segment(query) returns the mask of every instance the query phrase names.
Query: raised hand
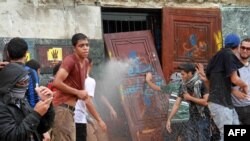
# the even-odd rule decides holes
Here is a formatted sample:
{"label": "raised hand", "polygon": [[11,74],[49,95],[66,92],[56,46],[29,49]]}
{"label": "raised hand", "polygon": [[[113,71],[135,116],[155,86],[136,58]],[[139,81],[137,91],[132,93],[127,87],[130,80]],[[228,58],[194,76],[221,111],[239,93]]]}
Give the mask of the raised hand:
{"label": "raised hand", "polygon": [[202,79],[200,80],[207,81],[207,79],[204,68],[203,64],[199,63],[197,63],[196,66],[196,71],[200,77]]}
{"label": "raised hand", "polygon": [[35,89],[40,99],[43,101],[54,96],[52,95],[54,94],[49,88],[42,86],[38,86],[40,87],[36,87]]}
{"label": "raised hand", "polygon": [[34,110],[35,111],[41,115],[42,116],[46,113],[49,108],[51,103],[53,99],[53,97],[51,97],[43,101],[41,100],[35,105]]}

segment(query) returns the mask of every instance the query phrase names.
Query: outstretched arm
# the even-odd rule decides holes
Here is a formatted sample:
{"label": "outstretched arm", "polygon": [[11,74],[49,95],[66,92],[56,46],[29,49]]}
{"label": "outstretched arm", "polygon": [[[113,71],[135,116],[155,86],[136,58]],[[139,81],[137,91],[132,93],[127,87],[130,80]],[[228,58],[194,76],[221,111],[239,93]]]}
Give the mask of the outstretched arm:
{"label": "outstretched arm", "polygon": [[101,99],[105,105],[106,105],[109,110],[111,118],[111,119],[115,120],[113,119],[117,119],[117,114],[113,107],[106,97],[102,95],[101,98]]}
{"label": "outstretched arm", "polygon": [[182,99],[181,97],[177,97],[177,98],[169,115],[167,120],[166,127],[167,130],[170,134],[172,132],[171,125],[171,121],[173,117],[174,117],[178,110],[180,106]]}
{"label": "outstretched arm", "polygon": [[97,121],[99,125],[102,129],[104,131],[108,130],[107,129],[107,126],[106,125],[100,116],[95,107],[92,100],[94,98],[90,96],[89,98],[85,100],[85,103],[87,108],[90,113]]}
{"label": "outstretched arm", "polygon": [[161,88],[152,82],[152,73],[148,72],[146,75],[146,81],[151,88],[157,91],[161,91]]}

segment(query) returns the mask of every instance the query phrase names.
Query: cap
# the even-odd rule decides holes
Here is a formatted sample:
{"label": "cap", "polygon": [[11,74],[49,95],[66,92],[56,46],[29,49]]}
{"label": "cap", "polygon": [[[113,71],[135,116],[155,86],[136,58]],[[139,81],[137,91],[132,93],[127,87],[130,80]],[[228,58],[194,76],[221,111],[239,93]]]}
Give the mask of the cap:
{"label": "cap", "polygon": [[240,37],[236,34],[228,34],[225,38],[225,39],[224,43],[226,48],[235,48],[239,46],[240,42]]}

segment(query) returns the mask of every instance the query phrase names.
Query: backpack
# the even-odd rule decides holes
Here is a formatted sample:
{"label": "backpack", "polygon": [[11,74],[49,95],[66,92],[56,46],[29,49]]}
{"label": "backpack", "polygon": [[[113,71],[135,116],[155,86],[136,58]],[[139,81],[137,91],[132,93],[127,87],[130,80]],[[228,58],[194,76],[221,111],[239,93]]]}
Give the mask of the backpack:
{"label": "backpack", "polygon": [[39,100],[39,96],[37,94],[35,90],[36,86],[40,85],[39,84],[39,78],[37,72],[33,69],[27,66],[25,66],[25,71],[26,69],[29,73],[28,72],[29,78],[29,84],[28,89],[26,93],[26,97],[31,107],[34,107]]}

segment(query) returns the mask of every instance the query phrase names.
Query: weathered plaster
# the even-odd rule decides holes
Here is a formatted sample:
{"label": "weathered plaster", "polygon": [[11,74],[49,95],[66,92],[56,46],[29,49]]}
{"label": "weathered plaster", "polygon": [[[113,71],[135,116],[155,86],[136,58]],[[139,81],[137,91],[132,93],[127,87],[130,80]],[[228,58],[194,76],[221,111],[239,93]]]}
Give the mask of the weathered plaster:
{"label": "weathered plaster", "polygon": [[222,17],[222,32],[224,36],[229,33],[236,33],[240,35],[243,38],[247,36],[250,36],[250,29],[249,24],[250,26],[250,20],[248,17],[249,14],[250,16],[250,11],[249,7],[221,7]]}
{"label": "weathered plaster", "polygon": [[75,7],[71,6],[65,7],[51,6],[53,7],[45,6],[46,7],[39,6],[35,6],[29,3],[17,3],[12,2],[10,3],[2,3],[0,6],[0,37],[13,37],[18,36],[26,38],[45,38],[64,39],[71,38],[72,35],[77,32],[82,32],[86,34],[93,39],[102,39],[101,18],[100,6],[94,6],[78,5]]}

